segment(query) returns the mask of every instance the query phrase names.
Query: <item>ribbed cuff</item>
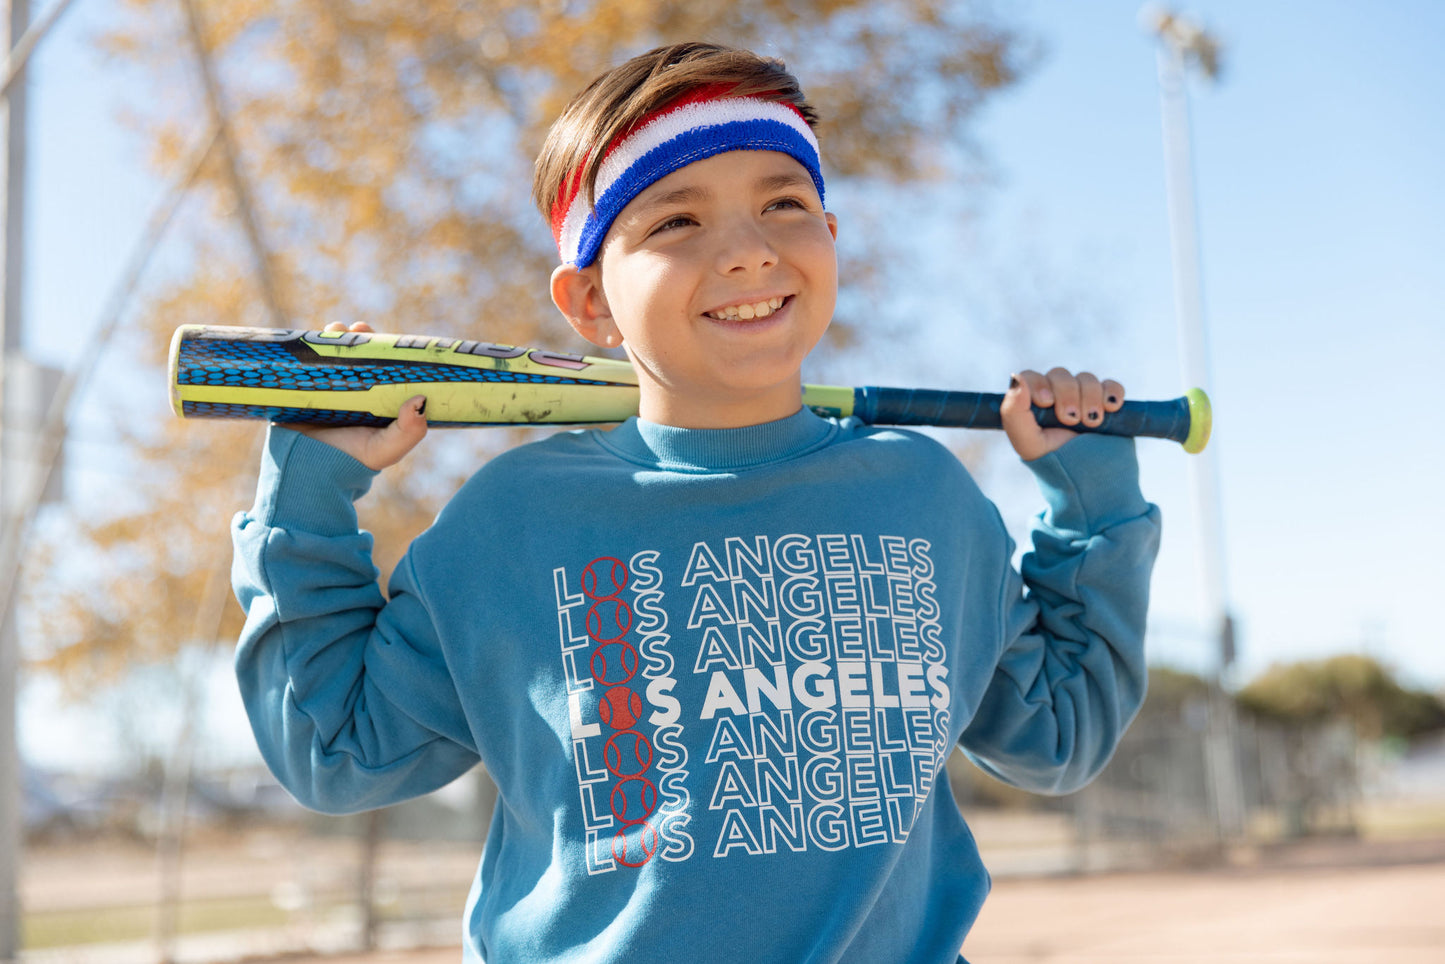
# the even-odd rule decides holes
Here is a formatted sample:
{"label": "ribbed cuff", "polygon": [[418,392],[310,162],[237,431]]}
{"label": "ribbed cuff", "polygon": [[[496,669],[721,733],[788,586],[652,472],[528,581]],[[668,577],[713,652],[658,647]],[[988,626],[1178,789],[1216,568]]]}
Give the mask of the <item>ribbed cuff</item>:
{"label": "ribbed cuff", "polygon": [[1033,472],[1048,506],[1043,520],[1056,529],[1084,534],[1097,533],[1112,525],[1145,514],[1149,507],[1140,490],[1137,458],[1134,439],[1099,435],[1080,435],[1053,452],[1026,464]]}
{"label": "ribbed cuff", "polygon": [[252,518],[266,525],[299,530],[322,535],[344,535],[357,531],[357,519],[353,503],[368,491],[377,473],[341,450],[289,429],[274,425],[269,428],[262,458],[255,504],[251,512]]}

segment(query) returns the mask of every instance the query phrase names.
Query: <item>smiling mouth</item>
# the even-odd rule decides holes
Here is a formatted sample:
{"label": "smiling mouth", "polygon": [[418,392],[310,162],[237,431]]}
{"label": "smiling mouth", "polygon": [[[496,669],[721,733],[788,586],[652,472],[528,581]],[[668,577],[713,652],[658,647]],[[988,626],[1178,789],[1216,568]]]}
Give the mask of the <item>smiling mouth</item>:
{"label": "smiling mouth", "polygon": [[756,303],[733,305],[713,311],[705,312],[705,316],[722,321],[750,320],[769,317],[773,313],[781,308],[791,299],[790,295],[788,298],[776,297]]}

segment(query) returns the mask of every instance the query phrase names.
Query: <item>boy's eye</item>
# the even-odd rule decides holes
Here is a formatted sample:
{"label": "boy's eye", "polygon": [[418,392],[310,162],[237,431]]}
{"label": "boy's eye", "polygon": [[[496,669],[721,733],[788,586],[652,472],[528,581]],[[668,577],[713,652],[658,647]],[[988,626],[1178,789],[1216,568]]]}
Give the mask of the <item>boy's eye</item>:
{"label": "boy's eye", "polygon": [[694,224],[694,220],[690,217],[682,215],[678,215],[667,219],[655,226],[652,233],[656,234],[661,232],[684,227]]}
{"label": "boy's eye", "polygon": [[805,207],[802,201],[796,198],[790,197],[776,199],[768,205],[764,210],[766,211],[773,210],[795,208],[800,209]]}

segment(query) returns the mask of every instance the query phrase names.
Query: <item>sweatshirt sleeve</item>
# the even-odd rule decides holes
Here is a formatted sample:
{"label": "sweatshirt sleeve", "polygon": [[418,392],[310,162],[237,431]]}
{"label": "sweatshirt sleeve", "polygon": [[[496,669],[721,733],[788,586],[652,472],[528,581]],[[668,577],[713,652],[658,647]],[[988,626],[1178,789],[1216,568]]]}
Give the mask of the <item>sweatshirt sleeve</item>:
{"label": "sweatshirt sleeve", "polygon": [[1004,646],[994,674],[960,742],[966,753],[985,771],[1009,783],[1037,793],[1069,793],[1082,787],[1102,770],[1144,700],[1147,681],[1144,640],[1150,576],[1159,541],[1159,512],[1140,494],[1133,440],[1083,435],[1031,465],[1048,505],[1034,527],[1032,551],[1024,556],[1020,572],[1007,565],[998,610]]}
{"label": "sweatshirt sleeve", "polygon": [[233,521],[233,589],[247,616],[235,659],[242,698],[263,758],[280,783],[307,808],[342,814],[379,807],[440,788],[477,763],[477,754],[409,553],[398,566],[386,598],[378,584],[370,534],[359,532],[354,502],[367,491],[376,474],[343,452],[294,432],[272,427],[267,439],[255,505]]}

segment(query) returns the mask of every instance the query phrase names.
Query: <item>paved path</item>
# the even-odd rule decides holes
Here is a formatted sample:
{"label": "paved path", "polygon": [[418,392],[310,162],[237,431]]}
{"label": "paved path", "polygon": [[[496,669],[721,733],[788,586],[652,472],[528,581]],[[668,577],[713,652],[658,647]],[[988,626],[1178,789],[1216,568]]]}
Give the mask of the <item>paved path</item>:
{"label": "paved path", "polygon": [[1089,878],[999,881],[964,949],[972,964],[1130,964],[1134,962],[1174,964],[1445,964],[1445,862],[1416,866],[1275,869],[1115,875]]}
{"label": "paved path", "polygon": [[[1177,872],[1122,873],[1069,877],[1001,877],[963,951],[972,964],[1400,964],[1445,964],[1445,839],[1393,843],[1317,842],[1261,854],[1253,866]],[[361,955],[300,955],[258,945],[252,935],[196,935],[178,957],[185,963],[268,959],[283,964],[461,964],[457,946]],[[24,964],[152,964],[155,948],[143,941],[133,946],[81,946],[23,953]],[[63,861],[51,869],[56,878],[87,879]],[[459,922],[443,921],[431,939],[447,940]],[[37,900],[50,892],[37,886]]]}
{"label": "paved path", "polygon": [[[1289,866],[1192,872],[1121,874],[1071,878],[1002,880],[998,882],[964,951],[972,964],[1297,964],[1445,964],[1445,861],[1417,864],[1311,866],[1308,861]],[[454,947],[431,950],[316,959],[318,964],[459,964],[460,954]]]}

